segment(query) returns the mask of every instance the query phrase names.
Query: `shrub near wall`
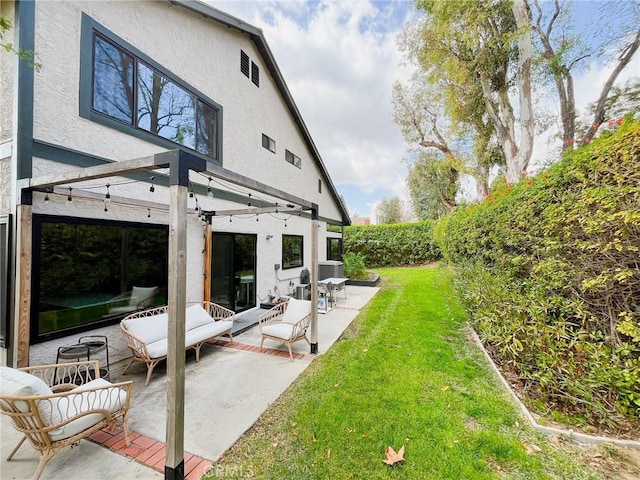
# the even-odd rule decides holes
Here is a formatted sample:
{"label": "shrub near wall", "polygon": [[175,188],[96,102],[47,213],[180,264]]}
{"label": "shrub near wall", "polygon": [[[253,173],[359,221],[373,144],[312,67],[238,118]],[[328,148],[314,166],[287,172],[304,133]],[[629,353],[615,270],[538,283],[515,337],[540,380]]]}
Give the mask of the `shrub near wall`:
{"label": "shrub near wall", "polygon": [[570,153],[560,162],[543,173],[512,186],[501,183],[482,204],[458,209],[438,225],[437,233],[445,258],[456,265],[458,291],[482,339],[506,370],[521,381],[521,386],[537,405],[592,423],[608,424],[624,428],[627,423],[621,418],[640,419],[640,122],[627,120],[616,132],[597,139],[590,145]]}
{"label": "shrub near wall", "polygon": [[429,221],[415,223],[374,225],[364,226],[359,225],[346,227],[343,233],[343,246],[344,252],[364,256],[368,267],[389,267],[423,265],[440,259],[441,254],[433,239],[433,222]]}

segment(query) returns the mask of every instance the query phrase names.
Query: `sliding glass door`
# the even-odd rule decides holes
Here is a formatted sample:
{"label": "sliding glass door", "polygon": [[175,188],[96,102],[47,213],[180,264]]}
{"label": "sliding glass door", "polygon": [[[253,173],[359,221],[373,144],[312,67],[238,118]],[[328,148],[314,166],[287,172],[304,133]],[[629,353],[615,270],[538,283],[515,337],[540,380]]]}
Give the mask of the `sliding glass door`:
{"label": "sliding glass door", "polygon": [[212,258],[211,301],[231,309],[237,312],[243,311],[256,306],[255,280],[256,276],[256,236],[247,234],[221,233],[212,233]]}

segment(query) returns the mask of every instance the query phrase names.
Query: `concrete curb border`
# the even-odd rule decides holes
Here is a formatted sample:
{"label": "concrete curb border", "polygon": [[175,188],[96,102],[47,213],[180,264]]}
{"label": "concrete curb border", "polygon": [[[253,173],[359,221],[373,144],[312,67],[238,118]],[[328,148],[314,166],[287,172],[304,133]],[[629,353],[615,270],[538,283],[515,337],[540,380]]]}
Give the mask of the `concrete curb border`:
{"label": "concrete curb border", "polygon": [[635,449],[640,449],[640,441],[622,439],[600,436],[595,436],[569,430],[546,426],[538,424],[533,416],[515,393],[510,385],[499,370],[486,350],[479,337],[471,325],[469,325],[470,332],[476,344],[483,353],[493,370],[497,375],[504,386],[514,400],[519,406],[522,412],[534,429],[549,436],[559,436],[576,442],[596,445],[604,443],[610,443],[621,447]]}

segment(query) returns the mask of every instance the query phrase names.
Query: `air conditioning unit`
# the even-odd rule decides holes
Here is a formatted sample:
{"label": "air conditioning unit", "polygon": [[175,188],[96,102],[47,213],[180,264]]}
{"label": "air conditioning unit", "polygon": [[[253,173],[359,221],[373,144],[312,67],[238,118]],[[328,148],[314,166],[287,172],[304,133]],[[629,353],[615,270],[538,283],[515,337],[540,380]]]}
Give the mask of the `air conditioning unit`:
{"label": "air conditioning unit", "polygon": [[344,266],[342,261],[326,261],[322,262],[318,262],[318,280],[323,280],[327,278],[344,278]]}

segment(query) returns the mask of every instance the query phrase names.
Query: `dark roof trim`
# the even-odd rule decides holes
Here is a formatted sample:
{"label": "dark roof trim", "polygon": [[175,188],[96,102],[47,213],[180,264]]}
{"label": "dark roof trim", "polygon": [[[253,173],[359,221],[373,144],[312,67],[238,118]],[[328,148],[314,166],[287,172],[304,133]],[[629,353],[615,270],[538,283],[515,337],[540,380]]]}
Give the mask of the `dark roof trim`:
{"label": "dark roof trim", "polygon": [[346,207],[341,200],[309,132],[296,105],[264,36],[262,29],[258,28],[202,2],[195,0],[167,0],[172,4],[181,6],[208,18],[240,31],[249,35],[263,58],[280,92],[316,161],[333,196],[341,211],[343,224],[350,225],[350,218]]}

